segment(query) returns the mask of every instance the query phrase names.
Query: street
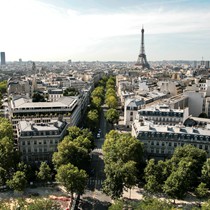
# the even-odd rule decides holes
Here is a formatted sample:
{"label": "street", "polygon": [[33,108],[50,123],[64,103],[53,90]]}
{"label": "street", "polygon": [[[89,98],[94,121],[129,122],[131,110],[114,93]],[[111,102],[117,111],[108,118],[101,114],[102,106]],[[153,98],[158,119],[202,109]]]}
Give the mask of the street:
{"label": "street", "polygon": [[101,111],[100,120],[100,124],[99,129],[101,130],[100,134],[100,138],[95,138],[95,144],[96,148],[92,151],[91,156],[92,156],[91,165],[92,172],[87,184],[87,189],[83,195],[81,197],[81,201],[79,205],[80,208],[84,210],[107,210],[111,203],[111,198],[103,193],[102,192],[102,184],[105,179],[104,168],[103,156],[102,152],[102,148],[105,138],[105,136],[107,132],[107,123],[104,117],[104,110]]}

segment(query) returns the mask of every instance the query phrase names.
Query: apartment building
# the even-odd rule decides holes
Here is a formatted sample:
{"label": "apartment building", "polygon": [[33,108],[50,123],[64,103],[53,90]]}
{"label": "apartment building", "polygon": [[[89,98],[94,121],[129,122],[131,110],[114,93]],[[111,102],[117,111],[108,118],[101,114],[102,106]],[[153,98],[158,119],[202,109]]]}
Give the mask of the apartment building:
{"label": "apartment building", "polygon": [[22,155],[21,157],[24,162],[32,162],[34,163],[42,161],[51,161],[52,157],[52,155],[56,150],[57,152],[57,147],[58,143],[62,140],[66,133],[66,130],[68,126],[69,125],[65,122],[60,121],[56,120],[51,120],[50,122],[46,123],[36,123],[29,121],[24,121],[26,120],[22,121],[19,121],[17,125],[17,142],[19,150],[20,151]]}
{"label": "apartment building", "polygon": [[26,97],[20,96],[18,97],[13,97],[9,104],[10,118],[13,125],[14,133],[16,133],[16,125],[17,125],[19,121],[25,120],[29,120],[34,122],[35,123],[47,123],[51,121],[52,120],[56,120],[65,121],[70,126],[74,126],[78,125],[78,124],[81,119],[81,99],[77,96],[63,97],[59,98],[56,102],[32,102],[32,100]]}
{"label": "apartment building", "polygon": [[169,105],[164,105],[157,105],[153,107],[144,108],[138,111],[139,116],[139,120],[140,118],[144,118],[145,120],[152,121],[154,124],[169,125],[183,124],[189,115],[189,108],[181,109],[171,109]]}
{"label": "apartment building", "polygon": [[141,119],[139,120],[135,120],[132,126],[132,135],[134,136],[143,142],[145,151],[148,158],[152,157],[157,158],[163,158],[170,157],[173,153],[176,147],[181,146],[185,144],[190,144],[194,146],[204,150],[207,152],[207,156],[210,157],[210,130],[202,128],[187,127],[176,125],[177,126],[155,125],[150,122]]}

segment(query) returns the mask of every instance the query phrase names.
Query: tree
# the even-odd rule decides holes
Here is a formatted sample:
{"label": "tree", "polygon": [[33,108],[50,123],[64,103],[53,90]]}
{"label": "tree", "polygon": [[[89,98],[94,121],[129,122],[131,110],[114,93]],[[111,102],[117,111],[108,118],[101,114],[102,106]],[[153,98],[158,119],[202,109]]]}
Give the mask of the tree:
{"label": "tree", "polygon": [[191,163],[192,164],[189,178],[192,184],[191,186],[192,188],[197,186],[197,185],[200,180],[202,174],[201,173],[202,168],[204,163],[206,160],[206,155],[207,157],[206,151],[195,147],[189,144],[188,144],[181,147],[177,147],[175,150],[173,155],[171,159],[171,163],[174,167],[174,171],[177,168],[180,161],[186,158],[188,158],[188,159]]}
{"label": "tree", "polygon": [[6,93],[7,89],[7,81],[6,80],[1,82],[0,83],[0,93],[2,94]]}
{"label": "tree", "polygon": [[210,158],[208,158],[204,164],[202,168],[202,178],[203,182],[205,182],[209,188],[210,186]]}
{"label": "tree", "polygon": [[87,119],[89,127],[92,129],[94,129],[96,126],[98,122],[99,118],[98,111],[95,109],[91,110],[90,110],[87,115]]}
{"label": "tree", "polygon": [[102,103],[102,99],[100,97],[96,96],[94,97],[92,97],[91,103],[92,107],[98,110],[100,109]]}
{"label": "tree", "polygon": [[[75,126],[71,126],[73,127],[68,128],[68,135],[64,138],[67,138],[72,141],[77,142],[77,143],[80,142],[80,144],[79,145],[86,148],[89,152],[89,150],[94,148],[94,140],[92,132],[89,131],[89,129],[82,129]],[[78,138],[79,137],[81,138]]]}
{"label": "tree", "polygon": [[117,97],[116,94],[116,93],[115,89],[111,88],[110,88],[106,90],[106,97],[111,96],[111,95]]}
{"label": "tree", "polygon": [[201,182],[198,186],[195,191],[195,193],[198,198],[202,198],[207,197],[208,192],[208,188],[207,188],[205,183]]}
{"label": "tree", "polygon": [[12,125],[9,121],[8,119],[4,118],[0,118],[0,142],[2,138],[7,137],[12,140],[13,138],[13,130]]}
{"label": "tree", "polygon": [[26,177],[24,172],[20,171],[16,171],[15,174],[14,174],[12,179],[7,181],[7,185],[11,188],[18,192],[19,192],[23,191],[25,187],[27,182]]}
{"label": "tree", "polygon": [[79,95],[79,91],[72,87],[70,88],[65,89],[63,95],[66,96],[75,96]]}
{"label": "tree", "polygon": [[208,118],[208,115],[207,114],[203,112],[204,113],[202,113],[197,117],[202,118]]}
{"label": "tree", "polygon": [[127,163],[123,163],[123,162],[119,160],[119,161],[108,164],[110,165],[105,165],[105,170],[106,178],[103,184],[103,190],[107,195],[111,196],[112,199],[116,199],[121,197],[124,189],[131,189],[136,184],[137,178],[137,172],[136,163],[133,161],[128,161]]}
{"label": "tree", "polygon": [[61,165],[70,163],[79,168],[79,169],[83,169],[87,170],[88,167],[90,162],[90,158],[89,153],[87,149],[79,146],[72,141],[67,140],[69,139],[64,139],[63,141],[59,143],[58,148],[58,152],[54,152],[52,160],[56,168],[59,168]]}
{"label": "tree", "polygon": [[161,199],[152,198],[148,197],[150,198],[145,198],[144,200],[139,202],[139,204],[136,209],[141,210],[154,210],[152,209],[161,210],[172,210],[174,209],[173,206],[165,201],[159,200]]}
{"label": "tree", "polygon": [[60,210],[62,209],[59,203],[56,202],[49,199],[35,199],[35,200],[28,204],[27,206],[27,210],[42,210],[40,209],[47,210]]}
{"label": "tree", "polygon": [[104,88],[101,86],[97,87],[96,87],[91,94],[92,99],[93,97],[97,97],[103,99],[104,97]]}
{"label": "tree", "polygon": [[1,167],[0,168],[0,186],[5,185],[7,178],[6,180],[7,173],[5,169]]}
{"label": "tree", "polygon": [[161,192],[162,190],[162,186],[166,178],[164,175],[164,174],[166,170],[167,164],[164,163],[166,162],[160,161],[157,163],[156,164],[154,159],[150,159],[144,171],[144,174],[146,183],[144,187],[147,191],[154,193],[155,192]]}
{"label": "tree", "polygon": [[44,102],[47,100],[45,100],[44,96],[37,92],[35,92],[32,97],[32,102]]}
{"label": "tree", "polygon": [[109,77],[109,78],[106,83],[106,89],[113,88],[114,90],[115,86],[115,78],[113,77]]}
{"label": "tree", "polygon": [[117,131],[111,130],[106,136],[106,138],[103,147],[102,147],[104,155],[104,160],[105,164],[107,164],[111,162],[116,162],[120,159],[121,160],[125,163],[131,160],[135,161],[137,163],[141,163],[142,161],[143,151],[143,147],[141,142],[137,139],[131,136],[131,134],[127,133],[118,133]]}
{"label": "tree", "polygon": [[118,102],[116,97],[111,95],[112,96],[108,96],[105,101],[105,102],[109,108],[117,108]]}
{"label": "tree", "polygon": [[41,162],[40,169],[39,167],[39,172],[37,174],[38,179],[42,181],[42,182],[51,181],[52,176],[51,174],[51,170],[49,166],[46,162]]}
{"label": "tree", "polygon": [[107,121],[113,124],[118,122],[119,118],[119,114],[117,110],[112,108],[113,109],[108,109],[106,113],[105,112],[105,117]]}
{"label": "tree", "polygon": [[181,160],[178,165],[178,168],[172,172],[165,182],[163,187],[163,191],[168,195],[173,198],[179,198],[179,199],[184,197],[186,193],[189,189],[192,183],[191,178],[192,169],[194,166],[193,160],[190,158],[188,157]]}
{"label": "tree", "polygon": [[111,131],[106,135],[106,139],[104,143],[103,148],[105,168],[106,179],[103,184],[103,189],[105,193],[109,195],[113,198],[117,198],[121,197],[124,189],[129,189],[136,184],[137,180],[138,169],[142,160],[142,156],[143,152],[142,149],[142,145],[140,141],[134,138],[129,134],[120,134],[115,131]]}
{"label": "tree", "polygon": [[16,151],[14,151],[13,141],[7,137],[3,137],[5,138],[0,139],[0,167],[4,168],[8,173],[10,168],[14,168],[16,163],[16,159],[14,158],[18,157],[16,155]]}
{"label": "tree", "polygon": [[67,192],[69,192],[71,196],[71,201],[70,208],[71,210],[71,207],[73,199],[73,194],[75,193],[79,194],[83,194],[87,181],[87,175],[85,171],[84,170],[80,170],[76,167],[73,165],[69,163],[70,164],[60,166],[57,171],[56,180],[58,181],[66,188]]}

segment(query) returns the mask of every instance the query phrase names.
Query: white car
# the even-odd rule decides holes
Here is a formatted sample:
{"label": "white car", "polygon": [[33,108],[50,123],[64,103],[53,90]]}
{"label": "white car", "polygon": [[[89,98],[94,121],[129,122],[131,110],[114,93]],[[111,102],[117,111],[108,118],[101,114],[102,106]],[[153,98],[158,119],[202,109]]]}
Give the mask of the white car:
{"label": "white car", "polygon": [[100,133],[98,133],[97,136],[97,138],[100,138]]}

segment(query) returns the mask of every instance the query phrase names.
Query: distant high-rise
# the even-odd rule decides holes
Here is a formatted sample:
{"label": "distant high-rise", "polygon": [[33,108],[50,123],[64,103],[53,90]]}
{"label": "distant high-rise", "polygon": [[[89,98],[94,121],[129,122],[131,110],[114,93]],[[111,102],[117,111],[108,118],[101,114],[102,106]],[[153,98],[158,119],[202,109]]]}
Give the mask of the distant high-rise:
{"label": "distant high-rise", "polygon": [[1,65],[5,65],[6,64],[5,53],[6,52],[2,52],[0,53],[1,55]]}
{"label": "distant high-rise", "polygon": [[144,29],[142,26],[141,35],[141,40],[140,55],[139,53],[137,61],[135,65],[141,67],[142,69],[147,68],[149,69],[150,67],[149,63],[147,61],[145,52],[144,41]]}

